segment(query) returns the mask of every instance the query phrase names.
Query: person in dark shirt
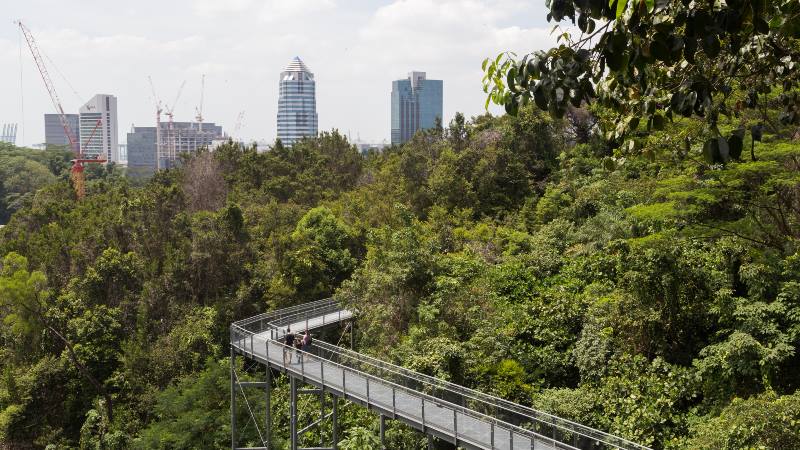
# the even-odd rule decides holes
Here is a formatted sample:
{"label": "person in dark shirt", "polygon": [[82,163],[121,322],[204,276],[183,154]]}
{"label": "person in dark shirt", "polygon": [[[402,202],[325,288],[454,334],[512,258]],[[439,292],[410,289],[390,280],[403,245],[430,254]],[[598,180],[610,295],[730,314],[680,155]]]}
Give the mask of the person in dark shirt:
{"label": "person in dark shirt", "polygon": [[285,336],[284,337],[285,346],[283,350],[283,360],[286,365],[286,360],[287,352],[289,355],[289,363],[291,363],[292,356],[291,352],[295,342],[295,334],[291,332],[290,327],[287,327]]}

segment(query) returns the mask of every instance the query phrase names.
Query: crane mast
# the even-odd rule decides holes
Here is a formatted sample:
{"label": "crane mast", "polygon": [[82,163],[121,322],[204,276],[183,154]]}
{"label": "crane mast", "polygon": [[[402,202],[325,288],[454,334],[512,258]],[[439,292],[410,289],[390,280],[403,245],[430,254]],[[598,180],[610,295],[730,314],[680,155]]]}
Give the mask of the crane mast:
{"label": "crane mast", "polygon": [[[84,163],[104,163],[107,161],[101,157],[88,159],[83,157],[79,142],[70,126],[63,108],[59,97],[42,57],[35,39],[29,29],[20,21],[16,21],[25,38],[49,95],[52,103],[56,110],[65,133],[70,144],[71,151],[76,155],[72,161],[71,174],[76,195],[79,200],[83,198],[85,194],[85,186]],[[102,120],[98,119],[91,134],[85,145],[88,147],[94,137],[97,130],[102,125]]]}
{"label": "crane mast", "polygon": [[79,144],[68,122],[59,97],[53,83],[39,50],[35,39],[29,29],[20,21],[16,21],[25,38],[33,57],[38,70],[49,94],[51,101],[57,112],[62,126],[69,141],[71,150],[80,158],[80,153]]}
{"label": "crane mast", "polygon": [[151,77],[149,75],[148,78],[156,107],[156,166],[159,171],[163,168],[161,158],[163,152],[161,138],[161,117],[163,110],[162,102],[158,97]]}

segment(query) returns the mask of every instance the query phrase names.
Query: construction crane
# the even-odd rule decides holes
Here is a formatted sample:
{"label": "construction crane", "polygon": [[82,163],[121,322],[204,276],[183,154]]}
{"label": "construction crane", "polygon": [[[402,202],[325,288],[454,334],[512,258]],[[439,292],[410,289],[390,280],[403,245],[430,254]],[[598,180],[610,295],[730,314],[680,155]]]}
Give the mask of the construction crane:
{"label": "construction crane", "polygon": [[[79,199],[84,197],[85,193],[85,178],[83,175],[84,168],[83,163],[90,162],[98,162],[101,160],[95,159],[90,159],[78,158],[73,160],[72,173],[72,177],[76,194]],[[102,125],[102,120],[98,119],[88,139],[84,144],[84,148],[88,148],[94,138],[98,128]]]}
{"label": "construction crane", "polygon": [[[72,160],[71,175],[77,198],[81,199],[85,196],[84,185],[84,164],[91,163],[105,163],[106,159],[96,158],[85,158],[73,131],[70,126],[63,108],[59,97],[40,52],[37,43],[30,30],[20,21],[16,22],[24,36],[39,72],[50,97],[51,101],[57,112],[62,126],[69,142],[70,149],[76,157]],[[92,133],[92,139],[97,129],[102,123],[99,119]]]}
{"label": "construction crane", "polygon": [[238,134],[241,128],[243,121],[245,113],[244,109],[243,111],[240,111],[237,117],[234,128],[233,135],[234,138],[238,138]]}
{"label": "construction crane", "polygon": [[166,158],[171,163],[175,161],[176,157],[176,135],[174,125],[174,110],[180,98],[186,83],[185,79],[181,85],[174,101],[171,106],[167,105],[165,114],[168,116],[167,143],[168,146]]}
{"label": "construction crane", "polygon": [[158,97],[151,77],[148,75],[148,80],[151,88],[154,101],[156,105],[156,160],[158,170],[162,169],[162,162],[161,158],[163,151],[161,137],[161,117],[163,110],[162,102]]}
{"label": "construction crane", "polygon": [[202,131],[203,125],[203,120],[204,120],[202,112],[203,110],[204,96],[205,78],[205,74],[203,74],[201,80],[200,102],[198,107],[196,107],[196,116],[195,118],[198,124],[199,131]]}

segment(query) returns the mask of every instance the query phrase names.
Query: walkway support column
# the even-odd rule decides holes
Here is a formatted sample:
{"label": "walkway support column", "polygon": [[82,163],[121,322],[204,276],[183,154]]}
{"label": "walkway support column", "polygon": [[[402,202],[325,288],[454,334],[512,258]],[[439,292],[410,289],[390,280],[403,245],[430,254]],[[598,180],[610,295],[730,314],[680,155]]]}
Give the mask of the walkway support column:
{"label": "walkway support column", "polygon": [[338,397],[332,396],[333,403],[332,404],[332,446],[334,450],[338,450]]}
{"label": "walkway support column", "polygon": [[266,404],[265,415],[265,436],[267,449],[272,449],[271,440],[271,385],[272,381],[271,372],[269,365],[266,366],[265,387],[265,400]]}
{"label": "walkway support column", "polygon": [[380,432],[380,444],[381,450],[386,450],[385,439],[385,417],[382,413],[380,416],[380,424],[379,428]]}
{"label": "walkway support column", "polygon": [[230,375],[231,397],[230,401],[231,423],[231,449],[236,450],[237,444],[237,435],[236,412],[236,394],[235,387],[236,389],[235,379],[235,355],[233,347],[232,345],[230,348]]}
{"label": "walkway support column", "polygon": [[321,449],[324,445],[324,439],[323,435],[322,430],[323,423],[325,419],[325,405],[326,395],[323,389],[321,387],[319,396],[320,406],[320,414],[318,430],[319,432],[319,445]]}
{"label": "walkway support column", "polygon": [[297,388],[296,379],[292,376],[290,376],[290,450],[298,450],[297,427]]}

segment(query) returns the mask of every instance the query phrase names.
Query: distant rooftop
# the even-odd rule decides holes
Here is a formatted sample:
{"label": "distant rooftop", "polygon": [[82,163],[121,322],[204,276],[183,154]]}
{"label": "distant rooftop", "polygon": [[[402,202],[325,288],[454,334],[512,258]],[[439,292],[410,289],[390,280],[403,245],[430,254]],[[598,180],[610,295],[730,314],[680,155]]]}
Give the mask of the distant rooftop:
{"label": "distant rooftop", "polygon": [[301,59],[296,55],[287,67],[286,66],[285,72],[306,72],[310,73],[310,71]]}

